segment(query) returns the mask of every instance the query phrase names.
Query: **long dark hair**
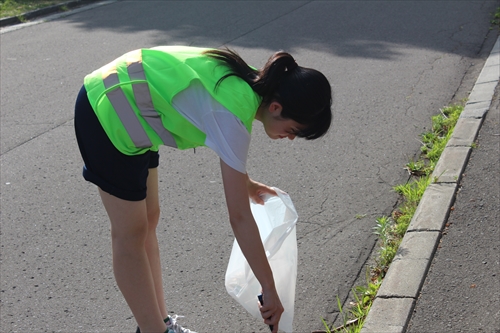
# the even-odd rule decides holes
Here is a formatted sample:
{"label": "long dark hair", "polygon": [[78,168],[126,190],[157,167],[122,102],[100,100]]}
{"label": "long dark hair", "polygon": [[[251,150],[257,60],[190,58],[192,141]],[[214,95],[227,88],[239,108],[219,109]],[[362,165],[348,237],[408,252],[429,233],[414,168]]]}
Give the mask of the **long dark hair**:
{"label": "long dark hair", "polygon": [[298,66],[293,57],[288,53],[280,51],[271,56],[263,68],[258,70],[251,67],[234,51],[228,49],[220,50],[215,49],[203,52],[208,56],[222,61],[230,68],[230,72],[219,79],[216,87],[226,78],[232,76],[240,77],[248,83],[256,93],[263,98],[262,104],[266,105],[274,101],[282,105],[281,117],[285,119],[291,119],[306,127],[296,135],[309,140],[316,139],[324,135],[329,129],[332,118],[331,106],[332,102],[332,96],[331,87],[326,77],[319,71],[312,69]]}

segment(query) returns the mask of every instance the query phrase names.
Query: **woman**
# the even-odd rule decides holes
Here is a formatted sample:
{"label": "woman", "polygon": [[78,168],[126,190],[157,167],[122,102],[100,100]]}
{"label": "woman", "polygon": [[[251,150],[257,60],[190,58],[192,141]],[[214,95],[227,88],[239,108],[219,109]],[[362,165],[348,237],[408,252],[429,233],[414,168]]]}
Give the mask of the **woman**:
{"label": "woman", "polygon": [[310,140],[318,138],[326,133],[331,124],[331,89],[328,80],[318,71],[298,66],[292,56],[285,52],[276,52],[260,71],[250,67],[234,51],[177,46],[165,46],[132,51],[86,76],[75,106],[75,129],[79,147],[85,164],[83,174],[85,179],[97,185],[111,223],[113,266],[116,281],[138,323],[140,332],[193,332],[176,324],[176,316],[169,318],[165,303],[156,228],[160,217],[158,186],[159,145],[165,145],[181,149],[206,146],[212,149],[219,155],[223,182],[230,224],[241,249],[262,287],[264,304],[260,309],[265,324],[272,325],[276,333],[283,309],[275,287],[273,277],[249,205],[249,198],[262,204],[260,196],[267,193],[277,195],[270,187],[250,179],[246,172],[246,162],[253,119],[261,121],[267,134],[272,139],[303,137]]}

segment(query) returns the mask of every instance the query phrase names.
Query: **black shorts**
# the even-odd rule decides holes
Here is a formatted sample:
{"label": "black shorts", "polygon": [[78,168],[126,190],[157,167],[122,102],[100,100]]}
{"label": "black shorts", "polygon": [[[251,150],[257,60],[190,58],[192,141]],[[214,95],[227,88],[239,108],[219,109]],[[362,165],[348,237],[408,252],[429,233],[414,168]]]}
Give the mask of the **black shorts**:
{"label": "black shorts", "polygon": [[88,181],[93,183],[99,187],[104,191],[121,199],[132,201],[139,201],[146,198],[147,188],[147,180],[149,169],[158,167],[159,163],[159,154],[155,151],[149,151],[141,155],[131,156],[126,155],[117,150],[108,137],[102,127],[89,102],[85,88],[83,86],[78,95],[75,107],[75,113],[74,124],[78,145],[85,164],[83,168],[83,177]]}

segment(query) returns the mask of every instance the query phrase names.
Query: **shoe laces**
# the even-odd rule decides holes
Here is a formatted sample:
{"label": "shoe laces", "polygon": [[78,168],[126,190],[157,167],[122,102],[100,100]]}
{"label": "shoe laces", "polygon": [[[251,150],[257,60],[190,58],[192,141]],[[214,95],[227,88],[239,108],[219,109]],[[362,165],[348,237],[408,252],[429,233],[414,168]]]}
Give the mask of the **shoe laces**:
{"label": "shoe laces", "polygon": [[188,329],[184,328],[178,324],[177,325],[177,320],[178,318],[182,318],[185,316],[172,315],[174,316],[169,316],[169,320],[167,322],[167,329],[166,333],[197,333],[193,331],[192,331]]}

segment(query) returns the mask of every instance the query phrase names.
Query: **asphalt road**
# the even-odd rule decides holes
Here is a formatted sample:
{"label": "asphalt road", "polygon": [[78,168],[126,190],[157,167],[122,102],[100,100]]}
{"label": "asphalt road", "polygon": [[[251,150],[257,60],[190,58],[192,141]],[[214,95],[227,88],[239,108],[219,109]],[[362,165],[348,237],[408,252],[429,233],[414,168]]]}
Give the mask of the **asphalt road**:
{"label": "asphalt road", "polygon": [[[135,323],[114,282],[111,266],[109,226],[94,186],[84,182],[80,175],[82,164],[73,134],[72,119],[73,102],[86,74],[131,49],[173,44],[217,47],[225,44],[237,50],[248,62],[259,68],[276,49],[291,51],[300,65],[318,68],[330,79],[334,93],[334,129],[321,141],[270,141],[256,123],[248,167],[250,177],[289,192],[300,215],[298,229],[299,261],[294,328],[297,333],[322,328],[321,318],[335,319],[338,312],[336,297],[346,301],[349,290],[362,281],[376,240],[372,229],[375,218],[390,212],[398,199],[391,187],[407,180],[404,164],[419,151],[418,135],[430,127],[430,119],[441,107],[467,96],[493,43],[488,26],[498,1],[352,1],[220,1],[118,1],[43,23],[11,31],[2,30],[0,54],[1,142],[1,331],[9,332],[121,332],[134,330]],[[206,148],[181,152],[166,148],[161,150],[160,175],[163,217],[159,232],[169,310],[187,317],[182,322],[200,332],[268,332],[267,326],[256,322],[225,293],[224,275],[233,239],[227,219],[217,157]]]}

